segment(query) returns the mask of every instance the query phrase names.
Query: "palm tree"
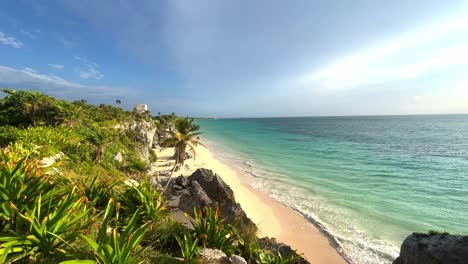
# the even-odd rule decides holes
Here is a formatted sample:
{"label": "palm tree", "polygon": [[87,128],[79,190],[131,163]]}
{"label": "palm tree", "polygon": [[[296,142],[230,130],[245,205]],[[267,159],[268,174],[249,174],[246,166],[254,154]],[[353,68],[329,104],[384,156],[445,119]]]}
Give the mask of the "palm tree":
{"label": "palm tree", "polygon": [[169,137],[165,139],[162,143],[163,148],[174,147],[174,157],[176,160],[176,165],[183,165],[185,160],[187,148],[191,152],[193,157],[196,158],[196,152],[195,148],[199,145],[204,146],[198,139],[198,135],[202,134],[198,131],[200,127],[193,123],[193,119],[185,118],[180,118],[175,120],[173,129],[171,131]]}
{"label": "palm tree", "polygon": [[194,159],[196,158],[196,147],[199,145],[206,147],[198,140],[201,133],[197,131],[201,128],[199,126],[193,123],[193,119],[185,118],[179,118],[175,120],[173,129],[171,129],[169,137],[164,140],[161,145],[165,148],[174,147],[174,153],[175,163],[170,175],[167,183],[162,193],[164,193],[170,183],[174,171],[184,164],[186,156],[187,149],[191,152]]}
{"label": "palm tree", "polygon": [[121,104],[121,100],[117,99],[116,101],[115,99],[115,103],[119,105]]}
{"label": "palm tree", "polygon": [[115,141],[116,137],[116,135],[110,131],[106,131],[106,130],[96,125],[92,127],[92,128],[86,137],[86,138],[90,143],[96,147],[94,154],[94,162],[99,163],[100,163],[104,160],[104,156],[105,152],[107,146]]}

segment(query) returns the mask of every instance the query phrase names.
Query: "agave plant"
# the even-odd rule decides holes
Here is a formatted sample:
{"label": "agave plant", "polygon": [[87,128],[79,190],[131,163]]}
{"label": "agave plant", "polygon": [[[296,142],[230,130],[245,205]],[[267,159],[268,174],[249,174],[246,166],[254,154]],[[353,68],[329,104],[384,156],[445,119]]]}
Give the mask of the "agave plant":
{"label": "agave plant", "polygon": [[144,249],[138,246],[146,234],[146,223],[138,228],[138,219],[142,209],[137,209],[131,217],[127,224],[123,228],[119,228],[118,225],[121,219],[119,214],[120,204],[115,202],[114,198],[111,198],[108,203],[99,233],[96,241],[89,237],[84,235],[79,235],[91,248],[97,262],[103,264],[138,264],[143,263],[139,255]]}
{"label": "agave plant", "polygon": [[11,228],[15,229],[17,217],[17,213],[12,209],[18,207],[18,212],[23,213],[25,209],[28,209],[35,205],[34,199],[41,194],[47,198],[54,207],[61,198],[58,192],[66,193],[69,191],[62,188],[58,188],[68,181],[58,177],[51,177],[43,174],[43,169],[39,168],[36,160],[28,159],[28,154],[24,152],[24,158],[17,157],[17,150],[22,154],[23,149],[16,144],[4,149],[0,153],[0,221],[3,221],[3,228],[7,229]]}
{"label": "agave plant", "polygon": [[225,226],[224,223],[224,219],[220,219],[220,213],[219,208],[214,210],[209,207],[204,208],[204,212],[194,209],[194,220],[191,220],[193,231],[192,235],[200,241],[203,247],[217,248],[229,254],[234,253],[237,249],[234,243],[242,244],[243,241],[234,225],[229,224]]}
{"label": "agave plant", "polygon": [[24,211],[22,211],[10,201],[9,209],[16,218],[16,222],[15,229],[7,230],[7,235],[0,237],[2,252],[2,258],[9,261],[18,259],[28,255],[33,257],[39,254],[46,255],[60,254],[63,255],[71,255],[74,249],[71,245],[78,236],[79,232],[83,227],[79,222],[89,214],[90,209],[86,205],[86,197],[77,197],[76,187],[64,198],[62,190],[52,190],[48,195],[49,199],[44,199],[41,193],[35,199],[31,208],[24,207]]}
{"label": "agave plant", "polygon": [[193,238],[190,234],[186,233],[185,233],[182,238],[175,236],[176,239],[180,247],[182,256],[185,262],[189,264],[194,262],[196,258],[198,255],[199,249],[198,242],[199,242],[198,238]]}
{"label": "agave plant", "polygon": [[287,257],[283,257],[280,253],[276,254],[270,251],[266,250],[257,250],[257,255],[256,264],[294,264],[299,262],[300,256],[296,254],[291,254]]}
{"label": "agave plant", "polygon": [[123,199],[123,203],[124,213],[128,216],[132,213],[138,208],[142,208],[142,220],[147,220],[156,221],[162,217],[166,211],[160,198],[160,193],[153,187],[149,181],[145,177],[140,183],[136,184],[131,184],[130,188],[124,193]]}
{"label": "agave plant", "polygon": [[87,197],[90,202],[92,206],[96,207],[96,209],[105,209],[107,201],[112,197],[114,193],[113,191],[117,184],[116,182],[109,183],[99,180],[98,177],[87,177],[84,179],[78,179],[76,183],[80,188],[80,191]]}
{"label": "agave plant", "polygon": [[71,142],[76,140],[76,136],[74,132],[68,128],[62,127],[56,127],[39,126],[35,127],[29,127],[25,129],[18,130],[18,134],[16,139],[18,142],[22,142],[27,149],[33,149],[37,147],[41,147],[40,156],[45,157],[57,154],[61,150]]}

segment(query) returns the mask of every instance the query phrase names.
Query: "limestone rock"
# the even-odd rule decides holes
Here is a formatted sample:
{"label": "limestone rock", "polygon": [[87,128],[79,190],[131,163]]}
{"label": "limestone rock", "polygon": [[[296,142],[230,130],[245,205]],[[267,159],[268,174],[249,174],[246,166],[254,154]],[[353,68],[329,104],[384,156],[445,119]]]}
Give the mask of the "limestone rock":
{"label": "limestone rock", "polygon": [[203,248],[199,251],[200,256],[199,263],[208,264],[247,264],[247,263],[244,258],[241,257],[237,255],[232,255],[231,257],[227,257],[227,255],[222,251],[217,249]]}
{"label": "limestone rock", "polygon": [[123,161],[123,157],[121,153],[119,152],[118,152],[113,156],[113,160],[114,160],[120,163]]}
{"label": "limestone rock", "polygon": [[48,167],[59,161],[63,158],[65,154],[62,152],[60,152],[56,154],[42,159],[40,162],[40,166],[44,168]]}
{"label": "limestone rock", "polygon": [[201,250],[200,248],[199,255],[202,259],[203,258],[211,260],[223,260],[228,261],[225,263],[229,263],[229,260],[224,252],[220,250],[216,249],[206,248],[202,248]]}
{"label": "limestone rock", "polygon": [[[216,174],[213,171],[205,169],[198,169],[190,176],[185,179],[180,177],[173,180],[171,188],[172,192],[170,195],[178,197],[179,201],[175,209],[181,210],[193,217],[193,208],[201,209],[205,207],[209,207],[214,208],[219,207],[222,217],[225,218],[227,223],[238,223],[238,228],[246,228],[255,227],[255,224],[247,216],[240,206],[235,200],[234,194],[230,187]],[[175,188],[174,186],[179,186]]]}
{"label": "limestone rock", "polygon": [[230,260],[232,264],[247,264],[246,260],[243,258],[237,255],[231,255]]}
{"label": "limestone rock", "polygon": [[135,139],[138,144],[138,149],[137,153],[139,158],[149,164],[150,158],[150,151],[152,151],[154,136],[157,130],[154,122],[144,120],[134,121],[134,122],[127,125],[126,130],[130,132],[136,132],[136,137]]}
{"label": "limestone rock", "polygon": [[401,247],[400,256],[392,264],[457,264],[468,263],[468,236],[461,236],[445,234],[439,234],[433,235],[417,233],[414,233],[405,239]]}

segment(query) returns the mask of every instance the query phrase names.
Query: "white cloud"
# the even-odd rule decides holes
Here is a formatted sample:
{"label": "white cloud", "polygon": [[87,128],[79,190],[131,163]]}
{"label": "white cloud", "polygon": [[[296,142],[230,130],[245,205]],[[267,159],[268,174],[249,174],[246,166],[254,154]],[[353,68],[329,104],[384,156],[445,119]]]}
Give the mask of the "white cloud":
{"label": "white cloud", "polygon": [[47,65],[54,69],[59,70],[65,69],[63,68],[66,66],[59,64],[49,64]]}
{"label": "white cloud", "polygon": [[80,98],[86,95],[86,97],[114,98],[118,96],[125,96],[129,94],[129,90],[125,88],[121,88],[105,86],[93,86],[85,85],[69,81],[57,76],[51,75],[43,74],[31,68],[17,69],[0,65],[0,86],[16,89],[33,89],[48,93],[55,96],[62,96],[76,98]]}
{"label": "white cloud", "polygon": [[102,79],[105,76],[98,70],[97,69],[98,65],[96,64],[86,64],[83,66],[87,69],[81,70],[79,70],[79,76],[84,79],[90,79],[90,78],[98,80]]}
{"label": "white cloud", "polygon": [[[468,65],[468,38],[460,37],[468,35],[468,18],[463,17],[423,27],[405,34],[400,37],[375,48],[369,48],[342,58],[326,67],[305,75],[302,81],[306,83],[319,83],[329,89],[347,89],[362,85],[366,85],[398,80],[416,78],[440,69],[452,66]],[[454,45],[448,40],[459,37],[458,45]]]}
{"label": "white cloud", "polygon": [[78,72],[80,77],[83,79],[94,79],[99,80],[103,78],[105,76],[97,69],[100,67],[97,63],[90,61],[85,57],[75,56],[74,55],[74,59],[82,62],[83,64],[82,66],[78,67],[76,71]]}
{"label": "white cloud", "polygon": [[0,32],[0,44],[8,45],[13,47],[16,48],[20,48],[24,46],[24,44],[20,41],[14,37],[10,36],[2,32]]}

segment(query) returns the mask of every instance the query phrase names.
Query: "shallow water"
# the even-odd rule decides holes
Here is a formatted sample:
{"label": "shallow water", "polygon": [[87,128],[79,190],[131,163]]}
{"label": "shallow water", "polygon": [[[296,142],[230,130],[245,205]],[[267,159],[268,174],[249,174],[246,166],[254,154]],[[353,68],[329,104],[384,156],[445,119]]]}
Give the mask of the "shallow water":
{"label": "shallow water", "polygon": [[329,233],[339,240],[347,256],[357,263],[390,263],[398,254],[399,246],[405,237],[415,231],[439,230],[462,234],[468,234],[468,124],[468,115],[444,115],[440,116],[333,117],[198,120],[205,137],[215,149],[257,179],[253,187],[263,190],[279,201],[299,211],[307,217],[323,224]]}

